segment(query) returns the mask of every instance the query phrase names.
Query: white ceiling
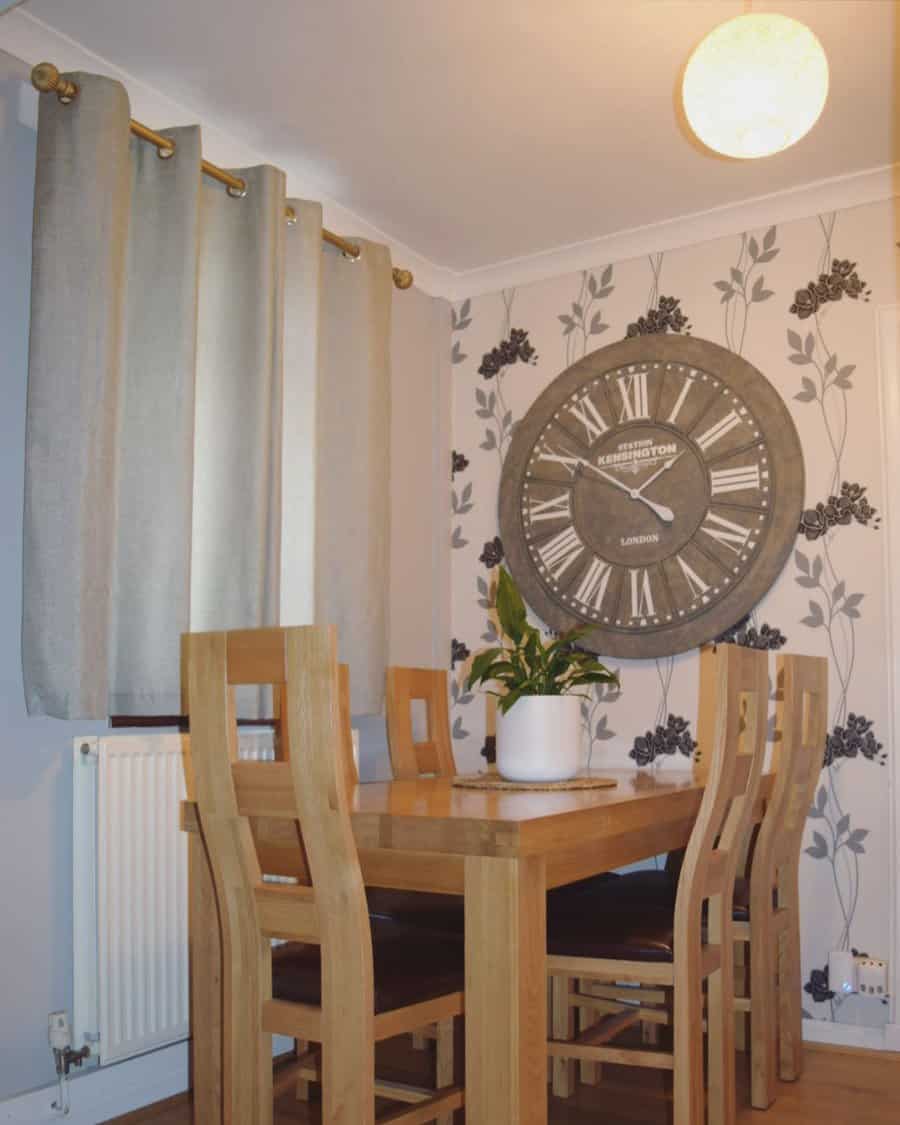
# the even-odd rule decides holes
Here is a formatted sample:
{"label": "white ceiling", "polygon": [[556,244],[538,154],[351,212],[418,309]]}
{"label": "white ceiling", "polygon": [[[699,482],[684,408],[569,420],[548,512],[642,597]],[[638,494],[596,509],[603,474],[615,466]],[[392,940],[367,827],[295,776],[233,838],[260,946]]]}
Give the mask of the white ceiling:
{"label": "white ceiling", "polygon": [[307,183],[438,266],[458,274],[824,180],[895,163],[900,143],[896,106],[900,103],[900,6],[892,0],[787,0],[754,4],[754,10],[776,9],[808,23],[824,44],[831,66],[831,94],[814,132],[786,153],[755,162],[727,161],[700,150],[678,120],[676,96],[681,69],[694,45],[713,25],[745,9],[742,0],[257,0],[229,4],[216,0],[26,0],[23,10],[213,122],[276,162],[303,171]]}

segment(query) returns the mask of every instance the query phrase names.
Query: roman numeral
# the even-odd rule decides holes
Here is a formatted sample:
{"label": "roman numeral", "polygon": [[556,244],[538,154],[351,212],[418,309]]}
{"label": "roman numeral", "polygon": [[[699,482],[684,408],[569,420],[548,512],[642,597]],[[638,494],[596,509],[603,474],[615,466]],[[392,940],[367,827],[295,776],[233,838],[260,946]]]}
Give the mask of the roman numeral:
{"label": "roman numeral", "polygon": [[748,489],[760,489],[760,467],[758,463],[751,466],[729,469],[711,471],[710,475],[712,496],[723,493]]}
{"label": "roman numeral", "polygon": [[595,558],[590,565],[577,590],[575,596],[581,603],[599,611],[604,598],[612,570],[611,565],[604,560]]}
{"label": "roman numeral", "polygon": [[588,442],[592,442],[607,430],[608,426],[595,404],[588,394],[569,406],[569,411],[585,428]]}
{"label": "roman numeral", "polygon": [[699,446],[704,451],[727,434],[734,428],[741,424],[741,419],[736,410],[732,410],[696,439]]}
{"label": "roman numeral", "polygon": [[691,376],[687,376],[684,380],[677,399],[672,408],[667,420],[669,424],[675,424],[679,413],[686,400],[687,396],[693,385],[694,381]]}
{"label": "roman numeral", "polygon": [[676,560],[689,587],[694,598],[704,597],[710,588],[700,577],[680,556],[676,556]]}
{"label": "roman numeral", "polygon": [[562,518],[571,519],[571,497],[568,491],[548,500],[537,502],[532,501],[528,513],[528,517],[531,523]]}
{"label": "roman numeral", "polygon": [[631,599],[631,618],[654,616],[655,611],[649,574],[647,569],[632,569],[629,571],[630,577]]}
{"label": "roman numeral", "polygon": [[619,421],[622,422],[649,417],[647,386],[647,373],[642,371],[618,377],[617,381],[623,405]]}
{"label": "roman numeral", "polygon": [[705,522],[701,525],[701,529],[715,541],[737,554],[745,547],[750,535],[750,529],[708,511]]}
{"label": "roman numeral", "polygon": [[538,554],[543,564],[549,572],[554,581],[558,581],[561,576],[580,555],[583,551],[584,547],[574,528],[570,526],[549,540],[538,549]]}
{"label": "roman numeral", "polygon": [[562,465],[573,478],[579,466],[582,462],[582,459],[568,450],[562,449],[558,452],[553,449],[548,443],[538,450],[538,458],[539,460]]}

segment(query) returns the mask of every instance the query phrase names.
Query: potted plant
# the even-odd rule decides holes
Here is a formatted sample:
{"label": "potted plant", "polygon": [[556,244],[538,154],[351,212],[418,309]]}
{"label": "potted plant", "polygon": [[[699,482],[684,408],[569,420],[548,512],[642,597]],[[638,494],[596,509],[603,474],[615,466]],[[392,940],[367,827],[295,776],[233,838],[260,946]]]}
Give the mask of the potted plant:
{"label": "potted plant", "polygon": [[521,781],[561,780],[573,777],[579,770],[581,741],[580,700],[588,695],[582,690],[598,683],[618,683],[618,675],[601,664],[594,655],[577,647],[576,642],[588,629],[573,629],[551,641],[544,641],[539,630],[527,622],[525,605],[511,575],[501,567],[495,605],[503,645],[480,652],[474,659],[467,682],[469,688],[491,682],[499,689],[488,692],[498,699],[497,764],[500,774],[507,779]]}

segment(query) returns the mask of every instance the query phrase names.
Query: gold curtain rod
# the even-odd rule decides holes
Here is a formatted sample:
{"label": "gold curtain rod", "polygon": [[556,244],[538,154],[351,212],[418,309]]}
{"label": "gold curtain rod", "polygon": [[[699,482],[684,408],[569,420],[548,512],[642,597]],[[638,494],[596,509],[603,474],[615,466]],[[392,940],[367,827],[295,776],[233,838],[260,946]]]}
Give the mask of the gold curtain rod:
{"label": "gold curtain rod", "polygon": [[[61,76],[54,64],[44,62],[36,65],[31,72],[32,85],[41,93],[55,92],[62,103],[69,104],[78,94],[77,84]],[[173,154],[176,146],[174,141],[154,131],[135,119],[130,119],[131,133],[156,147],[160,156],[167,157]],[[241,196],[247,190],[245,181],[204,159],[201,163],[203,173],[226,186],[230,194]],[[361,254],[360,247],[323,227],[322,239],[342,252],[348,260],[357,261]],[[395,287],[404,290],[411,288],[414,279],[411,271],[394,267],[392,273]],[[296,213],[293,207],[286,206],[286,220],[292,224],[296,222]]]}

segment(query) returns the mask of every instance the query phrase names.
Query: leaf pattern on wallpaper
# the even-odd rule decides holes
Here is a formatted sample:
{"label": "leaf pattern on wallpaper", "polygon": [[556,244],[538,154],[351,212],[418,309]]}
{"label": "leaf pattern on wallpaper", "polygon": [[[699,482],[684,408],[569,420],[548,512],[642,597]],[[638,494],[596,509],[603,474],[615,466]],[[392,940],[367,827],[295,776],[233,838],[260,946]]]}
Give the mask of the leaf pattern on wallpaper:
{"label": "leaf pattern on wallpaper", "polygon": [[[675,664],[675,656],[655,659],[660,692],[653,728],[635,737],[628,756],[641,768],[652,764],[658,768],[667,757],[679,752],[688,756],[692,755],[696,746],[691,734],[689,721],[669,712],[669,696]],[[626,338],[644,335],[689,332],[691,325],[681,306],[681,298],[660,296],[660,281],[665,254],[661,252],[648,257],[651,273],[651,283],[648,295],[646,313],[627,325]]]}
{"label": "leaf pattern on wallpaper", "polygon": [[[857,626],[864,614],[864,592],[853,589],[837,569],[834,547],[836,537],[854,524],[877,528],[876,510],[868,503],[865,486],[842,480],[849,427],[849,393],[853,390],[856,365],[841,359],[829,345],[823,326],[828,304],[845,298],[867,300],[870,292],[851,261],[834,258],[831,246],[837,214],[818,217],[823,241],[818,281],[797,290],[788,314],[812,325],[804,334],[792,327],[787,328],[788,362],[811,371],[802,375],[794,400],[817,411],[831,457],[826,500],[803,512],[797,534],[819,549],[811,555],[797,548],[794,553],[795,583],[809,593],[807,613],[799,620],[804,627],[825,632],[832,671],[840,686],[823,752],[824,778],[808,816],[815,823],[805,855],[829,866],[836,901],[842,921],[840,932],[825,949],[849,950],[861,883],[860,857],[866,854],[865,842],[870,830],[854,824],[841,801],[838,783],[841,771],[855,758],[884,764],[885,756],[870,719],[849,709],[857,655]],[[804,989],[815,1003],[828,1003],[830,1019],[834,1019],[844,999],[830,991],[821,970],[814,970]]]}
{"label": "leaf pattern on wallpaper", "polygon": [[539,357],[529,339],[528,329],[512,327],[512,310],[516,289],[502,291],[502,297],[505,310],[502,329],[503,335],[499,343],[484,355],[478,368],[478,373],[489,385],[488,390],[480,387],[475,390],[476,416],[486,422],[483,441],[479,444],[481,449],[497,453],[501,466],[514,428],[513,413],[508,407],[504,393],[504,381],[508,375],[511,367],[518,363],[535,365]]}
{"label": "leaf pattern on wallpaper", "polygon": [[764,302],[773,296],[774,291],[766,287],[764,274],[759,267],[774,260],[781,251],[776,244],[777,228],[771,225],[765,233],[760,244],[756,236],[745,232],[742,236],[737,260],[730,268],[728,278],[715,281],[714,286],[721,294],[720,303],[724,304],[725,344],[728,349],[742,355],[750,318],[752,305]]}
{"label": "leaf pattern on wallpaper", "polygon": [[[451,337],[466,330],[472,324],[471,307],[471,299],[466,298],[457,308],[451,305]],[[468,482],[459,495],[455,489],[451,489],[451,511],[454,516],[461,517],[471,512],[474,506],[472,498],[472,483]],[[464,454],[453,449],[451,460],[451,482],[455,482],[457,473],[464,472],[469,466],[469,460]],[[451,531],[451,549],[458,550],[468,545],[468,541],[464,536],[462,524],[456,523]],[[463,352],[460,340],[454,338],[451,350],[451,364],[461,364],[468,356]]]}
{"label": "leaf pattern on wallpaper", "polygon": [[562,332],[566,345],[566,367],[586,355],[590,338],[602,334],[609,329],[599,304],[613,293],[615,286],[613,282],[613,265],[608,265],[601,271],[599,281],[594,271],[587,270],[581,272],[578,292],[569,312],[559,314],[557,318],[562,325]]}
{"label": "leaf pattern on wallpaper", "polygon": [[[615,292],[614,267],[609,264],[600,269],[582,271],[578,276],[578,289],[568,311],[557,316],[565,343],[567,368],[601,344],[595,338],[609,330],[601,304]],[[581,716],[584,739],[588,747],[588,769],[599,745],[616,737],[616,733],[609,725],[609,716],[605,708],[619,699],[620,689],[614,685],[595,685],[589,699],[581,702]]]}

